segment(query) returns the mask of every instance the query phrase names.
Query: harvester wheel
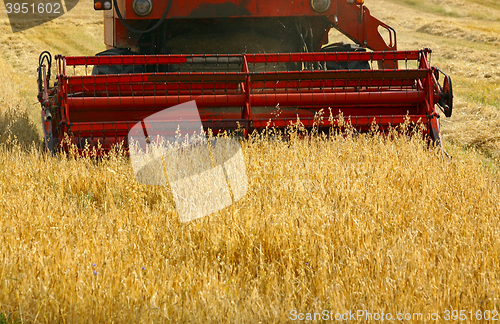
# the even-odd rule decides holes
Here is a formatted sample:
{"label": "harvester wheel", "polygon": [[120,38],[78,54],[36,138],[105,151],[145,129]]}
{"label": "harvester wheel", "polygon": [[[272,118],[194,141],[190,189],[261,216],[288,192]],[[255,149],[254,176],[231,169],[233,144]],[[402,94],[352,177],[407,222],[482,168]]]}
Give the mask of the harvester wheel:
{"label": "harvester wheel", "polygon": [[442,97],[446,105],[443,107],[445,116],[447,117],[451,117],[453,109],[453,94],[451,78],[447,75],[446,74],[443,83],[443,92]]}
{"label": "harvester wheel", "polygon": [[[329,70],[349,70],[353,69],[362,70],[366,70],[371,69],[370,65],[368,61],[347,61],[345,62],[326,62],[326,68]],[[356,44],[352,44],[340,42],[341,43],[336,43],[328,45],[322,48],[321,51],[328,52],[366,52],[366,49]]]}
{"label": "harvester wheel", "polygon": [[[118,74],[129,73],[142,73],[146,72],[144,66],[140,65],[95,65],[92,71],[92,75]],[[137,55],[141,53],[134,52],[126,49],[113,48],[96,54],[96,56],[107,56],[130,55]]]}

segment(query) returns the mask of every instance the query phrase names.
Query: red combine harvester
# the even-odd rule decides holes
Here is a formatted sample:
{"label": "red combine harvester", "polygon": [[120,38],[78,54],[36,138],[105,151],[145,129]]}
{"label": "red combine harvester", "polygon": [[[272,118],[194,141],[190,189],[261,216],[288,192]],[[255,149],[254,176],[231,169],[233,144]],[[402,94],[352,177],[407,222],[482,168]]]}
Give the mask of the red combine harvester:
{"label": "red combine harvester", "polygon": [[[93,56],[68,57],[60,55],[55,56],[58,73],[54,85],[50,85],[51,56],[45,51],[40,57],[38,85],[46,147],[51,151],[56,150],[66,134],[81,149],[87,144],[107,150],[123,141],[127,146],[127,134],[136,123],[161,110],[192,100],[196,101],[203,126],[216,131],[242,129],[246,132],[270,127],[283,128],[299,120],[306,127],[320,126],[327,128],[335,125],[329,116],[315,117],[318,111],[330,109],[335,116],[340,113],[360,131],[367,131],[374,122],[384,131],[407,120],[423,123],[430,139],[440,143],[438,104],[446,117],[451,117],[453,99],[451,79],[437,68],[430,66],[428,58],[430,50],[410,51],[397,51],[395,30],[370,15],[362,0],[187,0],[94,0],[94,9],[104,11],[105,40],[108,50]],[[330,28],[334,28],[355,42],[327,44]],[[150,125],[149,129],[161,129],[161,121],[158,126]]]}

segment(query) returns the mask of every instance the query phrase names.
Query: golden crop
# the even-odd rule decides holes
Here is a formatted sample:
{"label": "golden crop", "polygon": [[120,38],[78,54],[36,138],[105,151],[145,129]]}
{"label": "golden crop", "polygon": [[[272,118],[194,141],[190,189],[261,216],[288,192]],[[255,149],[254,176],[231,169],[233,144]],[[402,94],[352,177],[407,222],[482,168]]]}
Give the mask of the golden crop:
{"label": "golden crop", "polygon": [[250,187],[245,196],[229,207],[207,217],[181,224],[168,186],[145,186],[136,181],[129,158],[117,155],[101,159],[52,156],[40,148],[39,106],[36,101],[36,56],[48,47],[55,53],[90,55],[102,49],[102,19],[92,11],[92,1],[84,0],[65,17],[19,34],[10,34],[5,18],[0,19],[0,75],[3,81],[0,90],[0,322],[45,323],[157,322],[214,323],[257,323],[290,322],[292,311],[299,313],[366,311],[374,313],[443,313],[447,310],[488,311],[500,310],[500,180],[499,175],[500,139],[498,37],[500,12],[491,0],[454,0],[438,3],[429,0],[379,1],[367,4],[375,15],[397,28],[401,49],[416,49],[429,46],[435,50],[432,63],[453,75],[456,103],[454,115],[449,121],[441,117],[445,146],[453,158],[444,157],[440,150],[429,148],[420,137],[343,134],[305,137],[293,133],[288,141],[257,135],[241,143]]}
{"label": "golden crop", "polygon": [[292,310],[312,312],[326,310],[337,312],[361,309],[377,312],[417,311],[422,312],[451,309],[498,309],[500,240],[499,235],[500,188],[498,180],[486,172],[473,153],[451,160],[428,148],[420,138],[369,136],[360,136],[280,140],[258,137],[242,143],[250,189],[243,198],[231,206],[210,216],[187,223],[179,222],[168,188],[142,185],[135,181],[129,159],[117,156],[100,160],[49,155],[37,149],[23,150],[18,146],[0,148],[0,252],[2,256],[0,288],[0,303],[3,313],[22,317],[25,322],[230,322],[247,323],[288,321]]}

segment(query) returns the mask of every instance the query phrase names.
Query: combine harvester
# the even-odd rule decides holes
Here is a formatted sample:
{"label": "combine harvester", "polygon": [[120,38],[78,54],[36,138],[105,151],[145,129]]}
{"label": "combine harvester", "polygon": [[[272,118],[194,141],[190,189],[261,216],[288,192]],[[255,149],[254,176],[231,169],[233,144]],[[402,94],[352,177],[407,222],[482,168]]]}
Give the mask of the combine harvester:
{"label": "combine harvester", "polygon": [[[362,0],[185,0],[94,0],[94,10],[104,10],[104,37],[108,50],[93,56],[68,57],[60,55],[54,56],[58,71],[54,84],[50,83],[51,56],[45,51],[40,57],[38,85],[46,148],[53,152],[59,148],[65,135],[82,150],[86,143],[92,147],[101,146],[103,152],[122,142],[127,146],[127,134],[134,125],[154,113],[195,99],[204,129],[233,131],[240,128],[245,133],[270,127],[283,128],[299,120],[307,129],[316,126],[329,128],[337,123],[328,116],[314,118],[318,111],[330,109],[335,116],[341,113],[358,131],[367,131],[374,122],[384,131],[407,120],[424,125],[426,136],[440,144],[438,104],[446,117],[451,117],[453,99],[451,79],[429,63],[430,50],[397,51],[395,30],[373,17]],[[355,42],[351,44],[339,43],[327,45],[330,28],[334,28]],[[149,136],[161,133],[162,122],[157,125],[147,125]]]}

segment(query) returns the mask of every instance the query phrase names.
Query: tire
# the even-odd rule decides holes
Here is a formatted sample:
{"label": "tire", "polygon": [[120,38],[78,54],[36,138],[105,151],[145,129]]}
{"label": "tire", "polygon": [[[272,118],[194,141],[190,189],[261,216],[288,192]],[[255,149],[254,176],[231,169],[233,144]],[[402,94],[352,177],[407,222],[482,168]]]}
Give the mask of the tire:
{"label": "tire", "polygon": [[[145,73],[145,67],[138,65],[104,65],[98,66],[94,66],[92,71],[92,75],[118,74],[133,73]],[[141,53],[135,52],[125,49],[114,48],[96,54],[96,56],[107,56],[130,55],[137,55]]]}
{"label": "tire", "polygon": [[[354,69],[357,70],[367,70],[371,69],[370,65],[368,61],[345,61],[343,62],[326,62],[326,66],[327,70],[350,70]],[[322,48],[321,51],[328,52],[366,52],[366,49],[356,44],[351,44],[341,42],[343,43],[336,43],[328,45]]]}

